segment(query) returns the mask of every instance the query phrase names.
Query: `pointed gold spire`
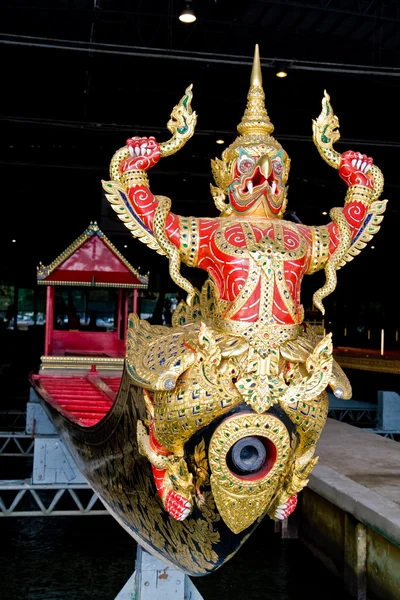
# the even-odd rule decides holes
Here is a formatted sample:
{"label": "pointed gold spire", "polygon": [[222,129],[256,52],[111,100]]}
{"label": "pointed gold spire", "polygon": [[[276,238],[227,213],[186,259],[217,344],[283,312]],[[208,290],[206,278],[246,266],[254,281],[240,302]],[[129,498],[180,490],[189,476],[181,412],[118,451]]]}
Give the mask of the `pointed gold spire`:
{"label": "pointed gold spire", "polygon": [[257,86],[262,88],[262,74],[261,69],[259,49],[259,45],[256,43],[255,49],[252,69],[250,83],[251,86]]}
{"label": "pointed gold spire", "polygon": [[260,134],[269,135],[273,132],[274,127],[270,121],[268,114],[265,107],[265,96],[262,85],[262,77],[259,50],[258,44],[256,44],[250,82],[250,88],[247,97],[247,104],[245,112],[241,121],[237,128],[238,132],[242,135]]}

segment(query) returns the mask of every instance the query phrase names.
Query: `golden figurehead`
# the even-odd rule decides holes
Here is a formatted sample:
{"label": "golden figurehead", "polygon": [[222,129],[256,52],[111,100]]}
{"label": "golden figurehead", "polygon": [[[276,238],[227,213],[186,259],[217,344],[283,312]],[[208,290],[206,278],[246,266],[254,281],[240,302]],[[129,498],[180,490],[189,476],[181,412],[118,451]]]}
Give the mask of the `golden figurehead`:
{"label": "golden figurehead", "polygon": [[[181,522],[205,502],[203,488],[208,484],[221,519],[234,534],[240,533],[267,514],[274,519],[286,518],[295,508],[298,493],[305,486],[316,463],[315,448],[328,414],[327,386],[339,397],[350,398],[351,390],[348,380],[332,357],[331,333],[321,338],[303,323],[304,313],[300,298],[303,276],[325,269],[326,283],[314,293],[313,302],[323,312],[323,299],[336,287],[336,271],[361,251],[379,228],[386,203],[378,200],[383,188],[383,177],[370,158],[357,152],[336,153],[332,145],[339,139],[338,122],[325,92],[321,114],[313,124],[313,139],[323,159],[336,169],[347,186],[344,207],[331,209],[329,225],[309,226],[284,220],[290,159],[272,134],[274,128],[266,111],[258,47],[256,47],[246,110],[238,127],[239,137],[211,164],[215,182],[210,188],[220,216],[213,218],[181,217],[170,211],[170,199],[151,194],[147,173],[161,158],[179,150],[193,134],[197,117],[191,108],[191,86],[172,113],[168,126],[173,138],[161,144],[152,137],[131,137],[111,160],[111,181],[102,182],[109,202],[132,235],[168,258],[171,278],[189,294],[174,312],[172,327],[153,326],[131,314],[125,365],[147,409],[147,419],[137,420],[137,441],[141,454],[150,460],[155,486],[166,512]],[[180,273],[180,263],[206,270],[209,277],[200,292]]]}

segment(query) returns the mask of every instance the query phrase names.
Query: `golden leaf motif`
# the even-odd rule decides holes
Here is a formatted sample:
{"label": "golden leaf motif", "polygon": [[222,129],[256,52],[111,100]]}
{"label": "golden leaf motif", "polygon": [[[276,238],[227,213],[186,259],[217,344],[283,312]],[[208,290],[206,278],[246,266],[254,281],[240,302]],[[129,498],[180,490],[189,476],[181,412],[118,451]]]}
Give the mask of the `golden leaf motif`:
{"label": "golden leaf motif", "polygon": [[206,455],[205,442],[203,438],[200,443],[196,445],[194,450],[195,472],[195,483],[196,489],[198,489],[209,482],[208,461]]}

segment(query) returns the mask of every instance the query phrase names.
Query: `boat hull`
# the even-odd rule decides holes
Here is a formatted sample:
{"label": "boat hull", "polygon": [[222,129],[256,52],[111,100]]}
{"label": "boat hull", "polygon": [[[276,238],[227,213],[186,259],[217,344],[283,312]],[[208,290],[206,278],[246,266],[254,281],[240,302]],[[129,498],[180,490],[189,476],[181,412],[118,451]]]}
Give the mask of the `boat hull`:
{"label": "boat hull", "polygon": [[[142,389],[133,384],[128,374],[124,372],[118,394],[111,410],[99,423],[91,427],[84,427],[69,419],[42,398],[43,404],[87,480],[111,514],[128,533],[145,549],[167,564],[178,568],[192,576],[206,575],[223,565],[241,546],[261,520],[261,517],[251,526],[235,535],[224,523],[215,505],[210,487],[206,485],[203,491],[205,502],[199,506],[195,505],[192,514],[182,522],[174,520],[165,510],[156,491],[150,462],[138,452],[137,438],[137,421],[147,419]],[[219,419],[189,441],[188,455],[192,455],[196,445],[204,439],[206,451],[213,432],[219,423]],[[240,412],[242,408],[238,407],[231,412]],[[40,395],[40,387],[35,386]]]}

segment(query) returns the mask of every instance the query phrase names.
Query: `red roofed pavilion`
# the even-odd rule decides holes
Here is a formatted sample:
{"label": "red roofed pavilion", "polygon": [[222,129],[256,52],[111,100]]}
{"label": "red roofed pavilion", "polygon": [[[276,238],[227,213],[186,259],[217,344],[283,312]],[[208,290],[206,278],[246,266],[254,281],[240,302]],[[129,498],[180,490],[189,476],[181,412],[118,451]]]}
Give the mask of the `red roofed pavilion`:
{"label": "red roofed pavilion", "polygon": [[[70,363],[73,357],[99,357],[104,364],[109,359],[120,359],[124,358],[128,314],[130,309],[137,313],[137,299],[138,289],[145,289],[148,285],[148,277],[132,267],[99,228],[96,222],[91,222],[87,230],[48,266],[39,265],[37,275],[38,284],[47,286],[45,344],[42,366],[56,364],[49,357],[63,357]],[[110,313],[106,320],[97,317],[106,304]],[[115,288],[111,291],[93,292],[93,288]],[[57,359],[57,367],[61,366],[62,360]],[[62,315],[61,304],[67,314]],[[130,291],[133,292],[130,306]]]}

